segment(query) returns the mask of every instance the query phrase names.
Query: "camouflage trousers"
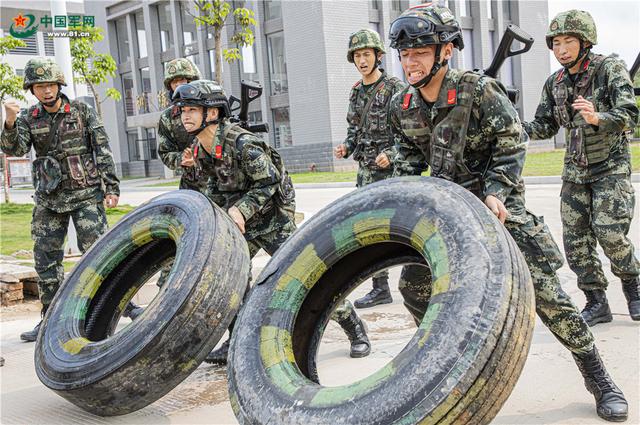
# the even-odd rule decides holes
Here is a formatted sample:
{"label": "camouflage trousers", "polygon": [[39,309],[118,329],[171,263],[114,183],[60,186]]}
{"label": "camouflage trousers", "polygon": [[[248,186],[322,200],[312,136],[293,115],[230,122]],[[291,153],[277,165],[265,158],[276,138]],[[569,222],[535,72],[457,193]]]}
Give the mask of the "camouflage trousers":
{"label": "camouflage trousers", "polygon": [[76,231],[79,248],[83,254],[107,229],[107,221],[103,203],[100,202],[89,206],[63,213],[58,213],[45,207],[36,205],[33,210],[31,232],[34,243],[34,252],[35,268],[39,278],[38,285],[40,300],[44,306],[49,306],[64,277],[64,271],[62,263],[64,254],[64,245],[70,218],[73,222]]}
{"label": "camouflage trousers", "polygon": [[583,290],[606,289],[608,284],[597,251],[597,243],[601,246],[605,254],[610,261],[613,274],[621,279],[630,280],[640,275],[640,264],[634,253],[634,245],[627,236],[633,216],[635,197],[629,175],[611,175],[589,184],[578,184],[564,181],[561,193],[561,209],[564,249],[569,267],[577,275],[578,287]]}
{"label": "camouflage trousers", "polygon": [[[545,325],[563,345],[573,353],[582,354],[590,352],[594,345],[594,338],[589,328],[570,298],[561,287],[556,271],[563,263],[562,256],[548,228],[541,218],[534,215],[527,211],[521,224],[509,221],[504,224],[524,256],[531,274],[534,288],[537,314]],[[417,324],[421,321],[428,306],[431,290],[429,269],[423,266],[405,266],[400,279],[400,291],[404,298],[404,304],[412,314]]]}
{"label": "camouflage trousers", "polygon": [[[391,164],[387,169],[381,170],[377,170],[367,167],[363,161],[360,161],[357,173],[357,179],[356,186],[359,188],[375,182],[383,180],[392,177],[393,173],[393,167]],[[382,280],[388,283],[389,272],[386,270],[373,274],[372,278],[378,280]]]}

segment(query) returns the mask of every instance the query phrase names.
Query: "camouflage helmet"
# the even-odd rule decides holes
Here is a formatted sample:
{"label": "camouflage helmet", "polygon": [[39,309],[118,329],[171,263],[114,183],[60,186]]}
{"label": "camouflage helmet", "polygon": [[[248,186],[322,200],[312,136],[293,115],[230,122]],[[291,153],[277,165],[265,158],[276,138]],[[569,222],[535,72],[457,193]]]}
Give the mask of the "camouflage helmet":
{"label": "camouflage helmet", "polygon": [[172,98],[172,104],[179,107],[184,106],[201,106],[205,108],[213,107],[220,109],[220,117],[230,116],[229,102],[223,89],[217,82],[209,80],[198,80],[179,86],[174,92]]}
{"label": "camouflage helmet", "polygon": [[352,63],[354,62],[353,57],[356,50],[371,48],[385,54],[384,47],[378,33],[370,29],[362,29],[352,33],[349,37],[349,44],[347,56],[348,62]]}
{"label": "camouflage helmet", "polygon": [[595,23],[592,17],[587,11],[577,10],[574,9],[560,13],[554,17],[550,24],[549,29],[546,35],[547,48],[552,49],[552,44],[553,38],[559,35],[570,35],[575,36],[581,40],[589,42],[592,46],[597,44],[597,32]]}
{"label": "camouflage helmet", "polygon": [[44,58],[33,58],[28,61],[24,70],[24,74],[23,89],[26,90],[30,88],[35,84],[40,83],[57,83],[66,86],[65,76],[59,66],[52,59]]}
{"label": "camouflage helmet", "polygon": [[461,28],[450,9],[446,7],[428,3],[421,5],[415,6],[408,9],[392,22],[389,34],[390,42],[390,46],[395,49],[400,49],[421,47],[427,45],[453,43],[454,46],[460,50],[464,48],[463,38]]}
{"label": "camouflage helmet", "polygon": [[164,85],[167,90],[171,91],[170,84],[173,79],[180,78],[184,78],[189,81],[200,80],[201,75],[196,65],[190,60],[186,58],[177,58],[170,61],[165,64]]}

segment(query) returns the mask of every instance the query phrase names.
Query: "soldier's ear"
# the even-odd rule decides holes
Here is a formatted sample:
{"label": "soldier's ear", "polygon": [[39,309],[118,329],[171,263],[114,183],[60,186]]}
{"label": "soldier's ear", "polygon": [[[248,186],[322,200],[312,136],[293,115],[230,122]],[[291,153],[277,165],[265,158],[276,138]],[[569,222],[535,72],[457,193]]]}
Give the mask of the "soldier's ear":
{"label": "soldier's ear", "polygon": [[219,113],[219,108],[208,108],[207,117],[207,121],[215,120],[218,119],[220,112]]}

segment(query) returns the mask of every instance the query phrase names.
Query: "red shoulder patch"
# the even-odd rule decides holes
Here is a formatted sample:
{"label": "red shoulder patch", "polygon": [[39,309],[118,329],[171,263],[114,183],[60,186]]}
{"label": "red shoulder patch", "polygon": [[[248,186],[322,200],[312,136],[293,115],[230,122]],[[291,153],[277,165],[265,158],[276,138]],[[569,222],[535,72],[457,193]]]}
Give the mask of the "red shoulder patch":
{"label": "red shoulder patch", "polygon": [[65,104],[64,108],[64,112],[67,113],[71,112],[70,111],[70,104],[68,103],[66,104]]}
{"label": "red shoulder patch", "polygon": [[39,108],[34,108],[32,112],[32,117],[34,118],[38,117],[39,113]]}
{"label": "red shoulder patch", "polygon": [[564,73],[564,69],[562,69],[558,74],[556,78],[556,82],[559,82],[563,77]]}
{"label": "red shoulder patch", "polygon": [[222,157],[222,147],[221,145],[217,145],[215,148],[215,155],[216,159],[221,159]]}
{"label": "red shoulder patch", "polygon": [[360,86],[361,82],[362,81],[358,81],[351,87],[355,89],[356,88]]}
{"label": "red shoulder patch", "polygon": [[200,144],[196,144],[196,145],[193,150],[193,157],[196,158],[198,157],[199,145]]}
{"label": "red shoulder patch", "polygon": [[582,71],[587,70],[588,67],[591,61],[592,60],[588,59],[584,61],[583,64]]}
{"label": "red shoulder patch", "polygon": [[449,89],[447,93],[447,103],[448,105],[452,105],[456,103],[456,89]]}
{"label": "red shoulder patch", "polygon": [[403,100],[402,108],[403,110],[407,110],[410,104],[412,93],[406,93]]}

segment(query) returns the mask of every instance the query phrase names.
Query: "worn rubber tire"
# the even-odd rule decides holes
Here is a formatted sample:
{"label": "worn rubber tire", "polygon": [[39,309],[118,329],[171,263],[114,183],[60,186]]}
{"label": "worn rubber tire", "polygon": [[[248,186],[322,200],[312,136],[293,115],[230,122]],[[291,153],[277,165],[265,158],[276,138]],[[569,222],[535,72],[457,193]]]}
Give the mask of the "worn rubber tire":
{"label": "worn rubber tire", "polygon": [[[101,416],[120,415],[135,411],[157,400],[186,378],[203,360],[220,339],[237,311],[246,287],[250,263],[247,245],[233,221],[203,195],[194,191],[175,191],[157,197],[130,213],[98,240],[86,253],[60,288],[45,317],[35,351],[35,364],[38,377],[48,387],[82,409]],[[175,254],[175,261],[166,283],[140,317],[117,333],[113,332],[125,306],[139,288]]]}
{"label": "worn rubber tire", "polygon": [[[231,404],[241,424],[339,424],[488,423],[497,413],[512,390],[523,367],[531,341],[535,311],[531,278],[523,256],[506,230],[480,201],[467,191],[447,181],[425,177],[386,180],[367,186],[334,202],[303,225],[274,256],[261,275],[239,315],[232,339],[228,372]],[[433,274],[432,296],[424,317],[414,336],[397,356],[374,374],[348,385],[328,388],[318,384],[310,357],[316,355],[318,334],[325,325],[332,307],[349,293],[363,271],[385,263],[406,262],[417,256],[425,258]]]}

